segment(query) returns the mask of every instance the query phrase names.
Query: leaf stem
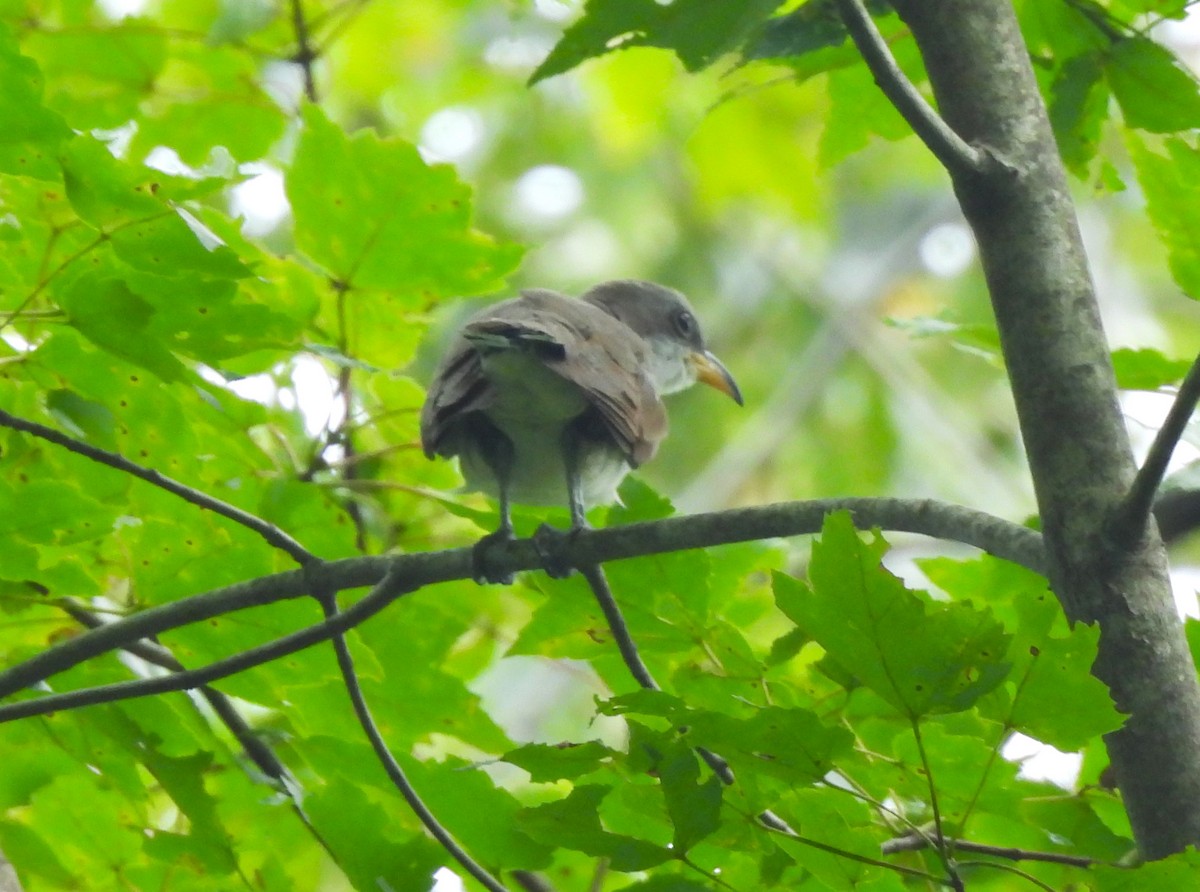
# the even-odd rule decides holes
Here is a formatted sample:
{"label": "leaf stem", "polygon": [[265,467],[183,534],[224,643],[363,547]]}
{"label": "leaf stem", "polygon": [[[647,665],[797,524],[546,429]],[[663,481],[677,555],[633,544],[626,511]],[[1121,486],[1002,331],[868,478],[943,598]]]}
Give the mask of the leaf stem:
{"label": "leaf stem", "polygon": [[929,793],[934,825],[933,842],[947,872],[951,887],[961,891],[963,886],[952,857],[946,845],[946,840],[932,767],[929,761],[921,733],[919,720],[915,717],[910,720],[919,756],[925,775]]}

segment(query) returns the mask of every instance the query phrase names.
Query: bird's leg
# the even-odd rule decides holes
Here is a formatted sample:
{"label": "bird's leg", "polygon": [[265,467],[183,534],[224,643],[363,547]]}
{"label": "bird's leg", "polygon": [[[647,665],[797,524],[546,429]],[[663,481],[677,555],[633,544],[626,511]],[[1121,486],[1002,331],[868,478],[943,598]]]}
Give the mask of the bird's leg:
{"label": "bird's leg", "polygon": [[571,522],[571,528],[565,533],[545,524],[540,525],[533,535],[533,543],[547,573],[553,578],[566,578],[576,569],[563,557],[563,552],[571,543],[580,530],[588,528],[582,492],[581,456],[583,443],[580,431],[573,425],[568,425],[564,431],[562,444]]}
{"label": "bird's leg", "polygon": [[509,491],[512,467],[515,458],[513,443],[500,431],[490,425],[491,430],[479,439],[483,449],[483,455],[497,480],[500,521],[498,528],[480,539],[472,549],[472,576],[477,583],[510,584],[514,581],[514,574],[495,569],[492,553],[498,547],[505,547],[516,538],[512,523]]}

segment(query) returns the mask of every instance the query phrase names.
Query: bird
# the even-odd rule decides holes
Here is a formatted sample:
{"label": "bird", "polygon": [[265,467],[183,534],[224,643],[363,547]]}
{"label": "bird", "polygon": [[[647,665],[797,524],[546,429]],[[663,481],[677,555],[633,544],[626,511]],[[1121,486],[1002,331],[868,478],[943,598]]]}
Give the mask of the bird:
{"label": "bird", "polygon": [[[586,510],[593,505],[617,502],[616,488],[629,471],[652,459],[669,429],[663,397],[702,381],[743,405],[743,397],[731,373],[707,347],[697,318],[686,298],[676,290],[648,281],[628,279],[603,282],[575,299],[547,289],[527,289],[470,317],[454,335],[431,380],[420,418],[421,445],[427,458],[458,456],[466,487],[498,498],[500,519],[497,530],[481,539],[474,551],[476,581],[511,582],[511,576],[490,571],[488,553],[496,544],[514,539],[510,504],[567,505],[572,519],[569,535],[587,526]],[[556,567],[543,555],[551,575],[565,575],[570,568]]]}

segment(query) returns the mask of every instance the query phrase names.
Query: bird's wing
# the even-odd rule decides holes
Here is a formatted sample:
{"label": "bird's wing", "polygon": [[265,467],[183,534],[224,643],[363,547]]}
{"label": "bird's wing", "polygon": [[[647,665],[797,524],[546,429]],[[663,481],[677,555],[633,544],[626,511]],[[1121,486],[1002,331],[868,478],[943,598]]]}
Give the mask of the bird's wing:
{"label": "bird's wing", "polygon": [[428,456],[437,452],[445,436],[465,413],[489,409],[498,397],[480,356],[491,351],[518,350],[579,387],[596,410],[604,429],[635,467],[652,457],[667,428],[665,409],[645,371],[645,343],[625,325],[597,307],[545,290],[528,290],[519,297],[492,306],[467,322],[447,353],[433,381],[422,414],[422,442]]}
{"label": "bird's wing", "polygon": [[456,333],[430,384],[421,414],[420,429],[422,445],[425,455],[431,459],[436,453],[449,456],[457,453],[457,449],[446,439],[455,427],[455,422],[469,413],[486,409],[493,399],[491,384],[483,373],[480,355],[469,342]]}

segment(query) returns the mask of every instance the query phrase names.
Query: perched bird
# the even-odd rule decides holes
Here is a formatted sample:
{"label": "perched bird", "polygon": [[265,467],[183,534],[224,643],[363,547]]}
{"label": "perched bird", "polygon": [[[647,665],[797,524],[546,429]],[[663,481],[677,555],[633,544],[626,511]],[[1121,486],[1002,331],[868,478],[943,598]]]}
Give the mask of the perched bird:
{"label": "perched bird", "polygon": [[426,456],[458,456],[468,487],[499,498],[500,527],[476,546],[476,578],[497,581],[485,566],[488,545],[513,538],[509,503],[569,505],[573,531],[586,526],[586,508],[616,500],[616,487],[628,472],[653,457],[668,428],[662,397],[703,381],[742,403],[741,394],[731,374],[707,348],[693,310],[680,292],[647,281],[619,280],[598,284],[576,300],[545,289],[532,289],[487,308],[468,320],[454,337],[431,382],[421,416],[422,443]]}

